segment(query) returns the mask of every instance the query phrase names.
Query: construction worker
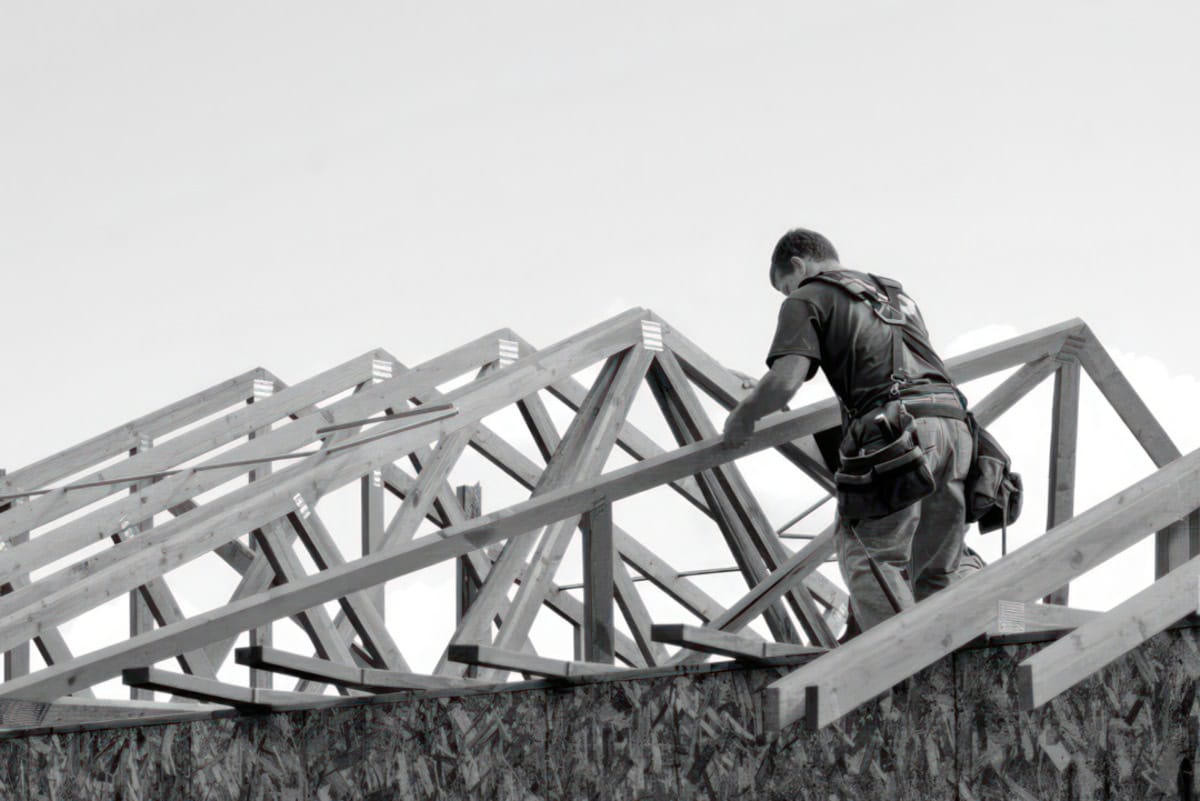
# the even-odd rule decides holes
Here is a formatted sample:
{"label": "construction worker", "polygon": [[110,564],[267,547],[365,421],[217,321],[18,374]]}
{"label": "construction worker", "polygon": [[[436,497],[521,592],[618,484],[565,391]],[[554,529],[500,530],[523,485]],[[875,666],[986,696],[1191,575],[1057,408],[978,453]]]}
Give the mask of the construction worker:
{"label": "construction worker", "polygon": [[843,268],[830,241],[816,232],[796,228],[781,237],[774,251],[769,271],[772,287],[786,296],[767,358],[768,372],[728,415],[723,438],[731,448],[746,443],[758,419],[783,407],[820,366],[841,403],[843,437],[839,449],[837,555],[858,624],[865,630],[955,581],[964,549],[965,520],[964,483],[971,465],[974,440],[965,415],[966,404],[931,345],[919,308],[896,281]]}

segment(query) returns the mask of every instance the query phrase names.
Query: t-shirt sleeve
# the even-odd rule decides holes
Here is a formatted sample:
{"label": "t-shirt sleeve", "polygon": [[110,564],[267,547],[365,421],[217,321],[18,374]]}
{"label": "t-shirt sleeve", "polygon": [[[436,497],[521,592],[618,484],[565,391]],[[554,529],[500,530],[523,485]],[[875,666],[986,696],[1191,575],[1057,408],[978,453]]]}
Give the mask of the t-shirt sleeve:
{"label": "t-shirt sleeve", "polygon": [[809,358],[812,362],[809,378],[811,378],[820,362],[819,333],[820,319],[816,308],[806,300],[789,296],[781,305],[775,334],[766,361],[768,368],[778,358],[787,355],[801,355]]}

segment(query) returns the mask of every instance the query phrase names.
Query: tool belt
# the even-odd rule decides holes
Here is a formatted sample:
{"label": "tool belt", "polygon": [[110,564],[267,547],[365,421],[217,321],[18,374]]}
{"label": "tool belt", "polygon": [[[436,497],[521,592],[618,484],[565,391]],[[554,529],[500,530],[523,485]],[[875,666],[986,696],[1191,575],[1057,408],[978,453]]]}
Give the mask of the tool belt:
{"label": "tool belt", "polygon": [[930,465],[926,447],[921,441],[915,422],[917,418],[934,416],[965,420],[968,414],[961,407],[940,403],[905,403],[903,397],[898,397],[848,422],[839,448],[840,466],[834,477],[838,492],[838,511],[847,520],[875,519],[895,513],[932,494],[937,486]]}

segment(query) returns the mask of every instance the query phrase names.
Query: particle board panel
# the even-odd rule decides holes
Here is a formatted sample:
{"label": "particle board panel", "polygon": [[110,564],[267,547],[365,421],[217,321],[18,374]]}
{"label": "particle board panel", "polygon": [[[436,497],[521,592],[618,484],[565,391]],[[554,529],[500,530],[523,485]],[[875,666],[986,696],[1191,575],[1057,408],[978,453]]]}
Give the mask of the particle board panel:
{"label": "particle board panel", "polygon": [[0,741],[0,798],[23,799],[30,798],[27,780],[28,774],[29,739],[10,739]]}
{"label": "particle board panel", "polygon": [[190,798],[196,801],[241,801],[245,799],[260,799],[272,801],[304,801],[305,772],[301,745],[296,728],[295,714],[271,714],[193,722],[187,725],[190,729],[192,766]]}
{"label": "particle board panel", "polygon": [[613,757],[615,742],[612,722],[615,717],[611,709],[611,689],[606,683],[596,683],[548,691],[546,722],[547,798],[565,801],[607,801],[614,798],[613,789],[608,782],[609,767]]}
{"label": "particle board panel", "polygon": [[1125,797],[1108,795],[1106,777],[1108,769],[1107,730],[1114,709],[1102,674],[1095,675],[1048,704],[1028,713],[1020,711],[1016,666],[1042,647],[1036,644],[1021,644],[959,652],[955,657],[958,716],[957,743],[960,794],[963,801],[1039,801],[1043,799],[1070,799],[1074,801],[1098,801]]}
{"label": "particle board panel", "polygon": [[1200,676],[1200,643],[1195,629],[1180,629],[1159,634],[1112,665],[1104,673],[1110,710],[1108,779],[1112,798],[1127,801],[1168,798],[1196,798],[1195,766],[1200,757],[1197,733],[1200,709],[1196,694],[1196,683]]}
{"label": "particle board panel", "polygon": [[186,730],[176,724],[48,735],[28,738],[28,796],[5,796],[15,798],[27,797],[32,801],[158,801],[162,799],[187,797],[190,768],[190,752]]}
{"label": "particle board panel", "polygon": [[611,762],[606,771],[606,784],[616,799],[677,799],[681,797],[678,779],[678,770],[675,698],[677,678],[656,678],[637,681],[616,681],[610,683],[606,718],[612,729],[612,751]]}
{"label": "particle board panel", "polygon": [[364,707],[364,797],[370,801],[393,798],[414,801],[433,799],[483,798],[510,801],[545,798],[545,697],[540,691],[416,699],[392,704],[377,704]]}
{"label": "particle board panel", "polygon": [[293,715],[302,751],[305,776],[306,797],[308,801],[361,801],[364,797],[364,746],[365,709],[361,706],[317,708]]}
{"label": "particle board panel", "polygon": [[[773,668],[731,675],[725,685],[729,700],[713,698],[725,728],[717,729],[727,741],[736,721],[744,732],[741,736],[749,770],[744,768],[739,789],[747,797],[820,801],[883,798],[905,801],[927,801],[956,799],[954,675],[951,663],[945,660],[925,670],[832,725],[812,733],[800,725],[790,726],[773,739],[764,737],[762,690],[783,672]],[[728,795],[715,793],[701,797],[724,798]],[[754,746],[749,741],[751,733],[758,739]]]}

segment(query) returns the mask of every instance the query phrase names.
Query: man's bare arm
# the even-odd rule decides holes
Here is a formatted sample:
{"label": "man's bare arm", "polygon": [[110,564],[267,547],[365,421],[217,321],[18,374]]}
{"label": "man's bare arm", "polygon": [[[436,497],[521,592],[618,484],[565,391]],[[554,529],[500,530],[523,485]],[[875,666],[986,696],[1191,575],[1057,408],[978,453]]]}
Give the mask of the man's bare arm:
{"label": "man's bare arm", "polygon": [[808,357],[797,355],[785,355],[774,360],[770,369],[748,395],[731,411],[724,428],[724,441],[731,447],[738,447],[747,440],[752,432],[755,422],[768,414],[783,408],[795,394],[808,376],[812,363]]}

